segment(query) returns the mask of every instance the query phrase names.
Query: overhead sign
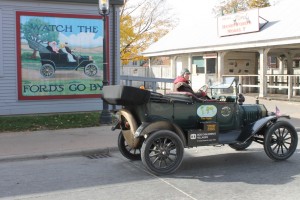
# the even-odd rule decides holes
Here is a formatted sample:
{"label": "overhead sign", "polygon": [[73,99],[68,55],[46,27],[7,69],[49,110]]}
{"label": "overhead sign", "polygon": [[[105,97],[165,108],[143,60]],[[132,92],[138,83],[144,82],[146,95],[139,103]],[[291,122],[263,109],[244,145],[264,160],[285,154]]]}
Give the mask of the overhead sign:
{"label": "overhead sign", "polygon": [[203,54],[203,58],[217,58],[217,53],[205,53],[207,54]]}
{"label": "overhead sign", "polygon": [[253,9],[248,11],[235,13],[235,14],[226,15],[224,16],[218,17],[218,35],[220,36],[224,36],[240,34],[252,32],[259,31],[259,10],[257,9]]}

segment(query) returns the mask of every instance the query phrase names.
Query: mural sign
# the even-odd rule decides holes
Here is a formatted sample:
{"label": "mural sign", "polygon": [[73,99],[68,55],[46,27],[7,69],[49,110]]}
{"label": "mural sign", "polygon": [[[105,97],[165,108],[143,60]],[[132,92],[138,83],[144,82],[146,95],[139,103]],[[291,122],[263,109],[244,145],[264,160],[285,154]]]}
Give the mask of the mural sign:
{"label": "mural sign", "polygon": [[104,34],[103,20],[99,16],[73,15],[42,13],[22,12],[17,12],[17,39],[18,61],[18,86],[19,99],[23,100],[27,100],[75,98],[91,98],[100,97],[103,85],[103,50],[103,32]]}

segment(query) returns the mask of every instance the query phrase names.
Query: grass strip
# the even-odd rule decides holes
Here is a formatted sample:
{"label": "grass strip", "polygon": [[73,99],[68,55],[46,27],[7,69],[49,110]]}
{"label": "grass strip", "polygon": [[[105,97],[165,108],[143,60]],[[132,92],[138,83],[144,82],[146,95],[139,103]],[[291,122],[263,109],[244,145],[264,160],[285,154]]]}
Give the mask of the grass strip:
{"label": "grass strip", "polygon": [[37,115],[33,115],[11,116],[0,116],[0,132],[13,132],[28,131],[47,130],[66,129],[73,128],[92,127],[99,126],[100,112],[89,112],[85,113],[69,113],[57,114]]}

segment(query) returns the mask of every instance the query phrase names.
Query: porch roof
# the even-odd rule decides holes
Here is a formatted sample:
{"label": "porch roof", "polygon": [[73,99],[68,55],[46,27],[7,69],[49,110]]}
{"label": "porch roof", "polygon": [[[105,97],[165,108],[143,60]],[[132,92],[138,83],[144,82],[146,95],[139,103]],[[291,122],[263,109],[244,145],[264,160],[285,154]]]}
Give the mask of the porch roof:
{"label": "porch roof", "polygon": [[[289,48],[300,48],[300,14],[299,10],[300,2],[299,0],[282,0],[277,5],[259,9],[259,16],[269,21],[267,24],[257,32],[222,37],[218,36],[217,25],[217,18],[210,14],[205,17],[193,18],[193,23],[186,24],[182,23],[169,33],[151,46],[143,52],[143,56],[157,56],[177,54],[200,52],[209,52],[230,50],[239,49],[247,49],[268,48],[276,46],[283,48],[289,46]],[[261,18],[260,23],[264,22]]]}

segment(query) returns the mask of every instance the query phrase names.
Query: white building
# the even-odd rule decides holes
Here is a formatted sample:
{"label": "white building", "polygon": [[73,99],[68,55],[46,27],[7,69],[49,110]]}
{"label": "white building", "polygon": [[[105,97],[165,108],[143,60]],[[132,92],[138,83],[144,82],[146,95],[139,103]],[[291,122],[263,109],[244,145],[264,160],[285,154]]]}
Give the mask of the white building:
{"label": "white building", "polygon": [[[162,56],[169,56],[171,59],[170,70],[172,71],[173,77],[177,76],[183,67],[189,68],[192,72],[192,78],[193,88],[195,89],[204,84],[210,84],[221,80],[223,76],[235,76],[239,78],[240,82],[244,86],[243,90],[258,90],[260,97],[265,97],[271,88],[283,89],[283,92],[289,93],[289,97],[296,94],[299,89],[299,75],[292,74],[299,74],[299,62],[295,62],[300,58],[300,14],[299,10],[300,2],[297,0],[282,0],[275,5],[267,8],[257,9],[225,16],[218,19],[211,14],[204,16],[191,18],[189,23],[182,23],[176,28],[164,37],[144,51],[143,55],[151,58]],[[273,62],[277,63],[278,68],[272,69]],[[210,11],[213,8],[205,8]]]}

